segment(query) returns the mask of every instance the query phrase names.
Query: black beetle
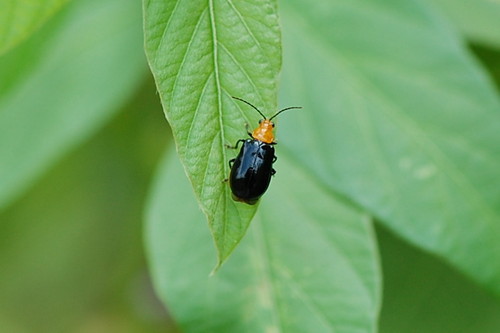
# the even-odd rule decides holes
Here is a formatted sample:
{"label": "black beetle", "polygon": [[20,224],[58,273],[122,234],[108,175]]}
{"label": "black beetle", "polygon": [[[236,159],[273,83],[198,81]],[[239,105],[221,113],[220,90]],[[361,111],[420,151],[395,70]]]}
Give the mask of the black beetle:
{"label": "black beetle", "polygon": [[264,116],[260,110],[250,103],[238,97],[232,97],[235,99],[243,102],[249,105],[257,111],[263,118],[259,122],[259,126],[252,132],[248,132],[251,139],[242,139],[238,140],[235,146],[230,148],[236,149],[240,143],[244,143],[237,157],[229,161],[231,170],[229,180],[233,200],[246,203],[253,206],[265,192],[270,184],[271,178],[276,172],[271,165],[276,161],[274,145],[276,144],[273,132],[274,124],[271,120],[284,111],[292,109],[299,109],[302,107],[289,107],[281,110],[268,119]]}

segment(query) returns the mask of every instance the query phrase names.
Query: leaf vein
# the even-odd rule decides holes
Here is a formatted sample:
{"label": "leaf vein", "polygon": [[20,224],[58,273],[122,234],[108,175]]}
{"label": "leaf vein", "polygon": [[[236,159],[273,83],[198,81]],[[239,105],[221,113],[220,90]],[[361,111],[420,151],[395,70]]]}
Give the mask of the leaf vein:
{"label": "leaf vein", "polygon": [[[219,44],[222,50],[226,52],[226,53],[238,67],[240,70],[246,77],[249,83],[251,84],[261,103],[264,104],[263,100],[262,95],[256,85],[255,82],[250,76],[248,72],[236,58],[233,54],[234,53],[230,52],[228,48],[226,48],[224,44],[220,43]],[[247,121],[249,120],[247,118],[239,106],[238,108],[242,114],[243,114]]]}
{"label": "leaf vein", "polygon": [[177,85],[179,77],[181,77],[181,73],[186,63],[187,56],[190,50],[196,35],[198,31],[201,24],[202,20],[203,17],[206,12],[206,8],[200,15],[200,16],[197,21],[195,28],[192,34],[180,65],[177,71],[177,75],[176,76],[173,84],[171,93],[172,97],[170,100],[169,109],[172,110],[172,105],[174,100],[173,96],[175,95],[175,91],[177,90]]}
{"label": "leaf vein", "polygon": [[[212,31],[213,60],[214,66],[214,74],[216,87],[217,103],[217,109],[219,116],[219,133],[221,140],[221,154],[222,158],[221,165],[223,164],[224,174],[227,174],[226,153],[224,144],[225,136],[223,122],[222,101],[221,90],[221,86],[218,60],[218,42],[216,22],[214,3],[214,0],[208,0],[209,15]],[[222,219],[222,237],[224,240],[227,234],[228,221]],[[225,213],[227,217],[227,202],[225,202],[224,215]],[[220,248],[219,253],[220,255]]]}
{"label": "leaf vein", "polygon": [[158,53],[161,49],[163,46],[164,41],[166,40],[166,36],[170,26],[170,24],[179,5],[182,0],[177,0],[171,14],[167,20],[167,22],[163,31],[162,36],[160,40],[160,44],[158,46],[156,50],[155,57],[155,66],[158,66]]}
{"label": "leaf vein", "polygon": [[214,144],[217,138],[216,134],[212,139],[211,146],[210,144],[210,149],[207,155],[208,155],[208,160],[206,164],[205,162],[205,167],[201,184],[203,185],[201,187],[200,198],[204,198],[204,191],[206,187],[205,184],[205,182],[209,168],[210,165],[209,160],[210,162],[210,157],[214,149]]}
{"label": "leaf vein", "polygon": [[190,147],[190,140],[193,129],[195,122],[195,120],[197,116],[200,109],[201,102],[205,94],[209,83],[213,73],[208,76],[206,81],[205,82],[202,90],[197,101],[197,103],[195,111],[190,124],[190,128],[189,128],[187,137],[186,142],[186,151],[188,151]]}
{"label": "leaf vein", "polygon": [[243,16],[239,10],[236,7],[232,1],[233,0],[227,0],[228,5],[229,4],[240,20],[251,37],[254,41],[256,45],[260,48],[263,53],[265,53],[263,48],[262,46],[246,22]]}

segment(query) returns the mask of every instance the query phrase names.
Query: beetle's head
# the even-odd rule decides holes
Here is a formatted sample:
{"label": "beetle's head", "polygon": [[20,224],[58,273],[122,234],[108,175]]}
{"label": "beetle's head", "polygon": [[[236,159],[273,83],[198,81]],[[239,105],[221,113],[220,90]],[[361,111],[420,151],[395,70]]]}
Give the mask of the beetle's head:
{"label": "beetle's head", "polygon": [[273,129],[275,126],[272,120],[274,118],[284,111],[292,109],[301,109],[301,107],[290,107],[280,110],[270,118],[266,118],[264,114],[252,104],[242,99],[237,97],[233,97],[233,98],[241,101],[247,104],[256,110],[263,118],[259,121],[259,125],[252,133],[252,137],[257,140],[267,143],[274,143],[274,138]]}
{"label": "beetle's head", "polygon": [[274,123],[268,119],[262,119],[259,121],[259,125],[252,133],[252,137],[257,140],[267,143],[273,143],[274,141],[274,135],[273,133]]}

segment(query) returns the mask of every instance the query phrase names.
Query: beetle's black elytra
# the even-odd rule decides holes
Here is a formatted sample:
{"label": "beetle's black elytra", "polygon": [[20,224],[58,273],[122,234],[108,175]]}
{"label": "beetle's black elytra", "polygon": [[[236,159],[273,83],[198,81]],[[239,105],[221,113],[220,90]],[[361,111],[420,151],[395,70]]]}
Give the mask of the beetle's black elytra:
{"label": "beetle's black elytra", "polygon": [[228,161],[231,168],[229,182],[232,193],[232,198],[237,201],[246,203],[253,206],[265,192],[268,188],[272,177],[276,172],[272,166],[276,159],[274,145],[276,144],[273,132],[274,124],[270,121],[282,112],[291,109],[299,109],[302,107],[289,107],[281,110],[268,119],[263,114],[260,110],[245,100],[236,97],[232,97],[249,105],[257,111],[263,118],[259,123],[259,125],[252,133],[248,132],[251,138],[246,140],[240,139],[233,148],[237,148],[240,143],[243,143],[240,151],[236,158]]}

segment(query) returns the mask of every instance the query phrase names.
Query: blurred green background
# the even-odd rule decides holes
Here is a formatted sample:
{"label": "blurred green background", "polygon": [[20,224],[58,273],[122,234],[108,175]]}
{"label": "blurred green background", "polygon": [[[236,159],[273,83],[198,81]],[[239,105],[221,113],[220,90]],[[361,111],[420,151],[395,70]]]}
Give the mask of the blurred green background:
{"label": "blurred green background", "polygon": [[156,96],[152,80],[144,76],[144,83],[117,117],[88,141],[58,163],[19,200],[0,215],[0,332],[163,332],[169,324],[168,317],[153,292],[145,264],[142,243],[142,212],[150,178],[158,158],[168,142],[169,132]]}
{"label": "blurred green background", "polygon": [[[140,88],[114,119],[87,142],[76,149],[50,169],[36,185],[0,215],[0,332],[96,332],[176,332],[173,322],[154,294],[145,261],[142,242],[142,218],[144,202],[155,166],[165,149],[172,149],[170,134],[157,97],[152,79],[147,74]],[[379,330],[384,333],[410,332],[500,332],[500,305],[496,300],[439,260],[408,245],[381,227],[377,227],[384,277],[384,297]]]}
{"label": "blurred green background", "polygon": [[[0,333],[35,332],[75,332],[79,333],[118,332],[177,332],[173,321],[155,295],[147,269],[142,240],[143,209],[152,177],[158,162],[166,149],[173,149],[170,133],[161,108],[152,77],[144,70],[140,84],[115,117],[94,135],[55,163],[25,192],[8,207],[0,212]],[[500,303],[440,260],[408,245],[377,224],[377,233],[383,267],[384,288],[380,327],[381,333],[420,332],[500,332]],[[500,79],[500,51],[475,45],[473,50],[498,83]]]}

